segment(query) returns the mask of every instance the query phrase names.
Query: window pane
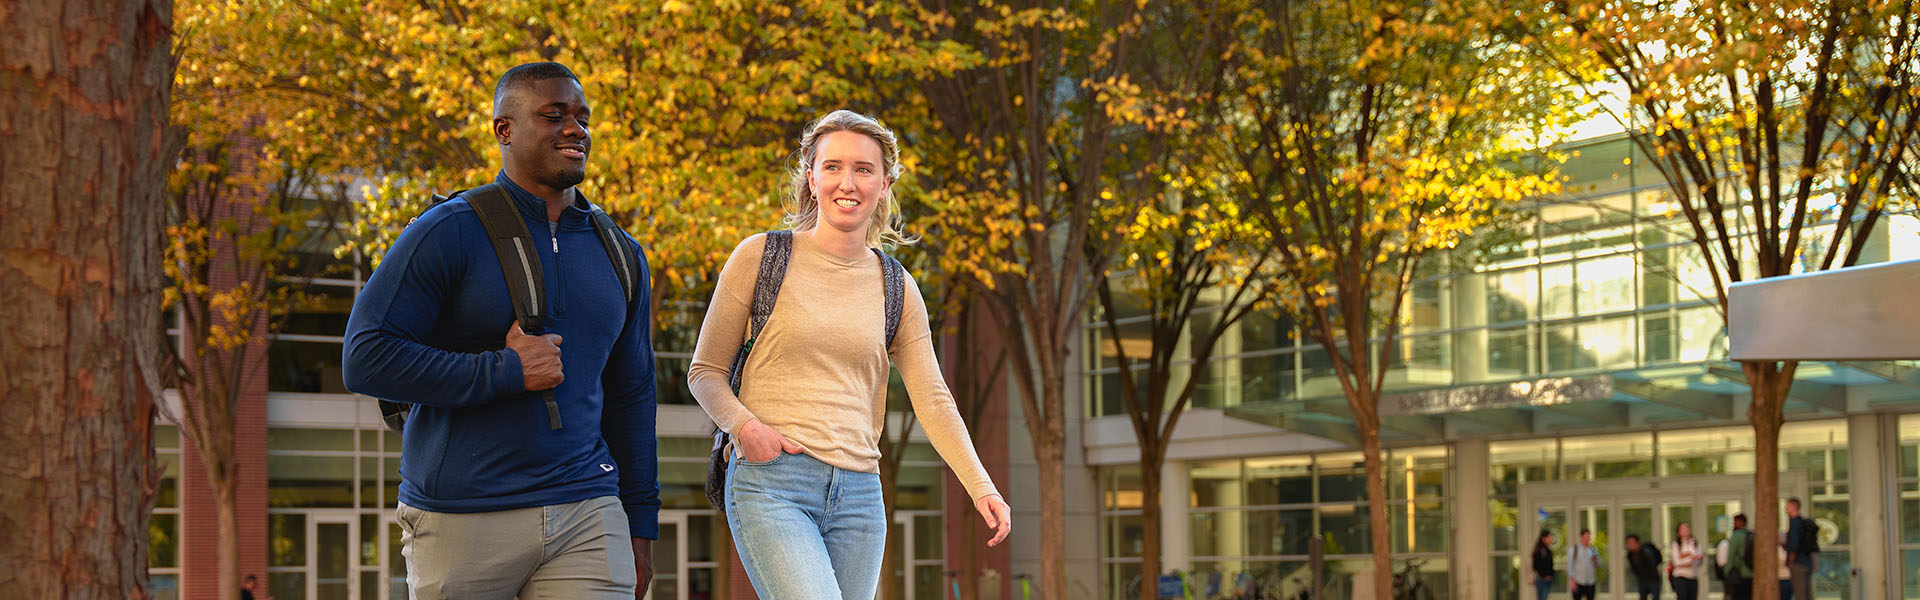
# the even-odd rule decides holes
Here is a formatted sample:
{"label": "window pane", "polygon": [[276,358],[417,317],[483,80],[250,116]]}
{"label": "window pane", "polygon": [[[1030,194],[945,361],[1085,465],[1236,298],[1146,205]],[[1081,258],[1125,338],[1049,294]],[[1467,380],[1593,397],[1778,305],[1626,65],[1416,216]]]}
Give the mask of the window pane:
{"label": "window pane", "polygon": [[361,514],[359,531],[360,539],[360,566],[378,567],[380,558],[380,545],[378,541],[379,528],[378,515],[372,514]]}
{"label": "window pane", "polygon": [[1246,466],[1248,480],[1247,505],[1265,505],[1307,503],[1313,502],[1312,458],[1308,456],[1274,458],[1247,459]]}
{"label": "window pane", "polygon": [[270,566],[300,567],[306,565],[305,515],[296,513],[272,513],[268,515],[269,524],[269,550]]}
{"label": "window pane", "polygon": [[1534,346],[1530,327],[1526,325],[1498,327],[1490,329],[1487,334],[1487,377],[1494,380],[1524,376],[1532,373]]}
{"label": "window pane", "polygon": [[1605,436],[1594,436],[1566,438],[1562,440],[1563,479],[1578,480],[1652,476],[1652,438],[1650,434],[1640,433]]}
{"label": "window pane", "polygon": [[318,393],[347,393],[341,375],[342,344],[329,342],[306,342],[274,340],[268,348],[268,390],[279,392]]}
{"label": "window pane", "polygon": [[1446,483],[1447,451],[1445,447],[1397,448],[1388,454],[1386,469],[1389,498],[1404,499],[1412,497],[1439,498],[1446,494]]}
{"label": "window pane", "polygon": [[1559,263],[1540,267],[1541,288],[1541,319],[1550,319],[1572,316],[1574,312],[1574,275],[1572,263]]}
{"label": "window pane", "polygon": [[1727,340],[1725,334],[1724,322],[1714,307],[1698,307],[1679,311],[1679,346],[1680,360],[1684,362],[1695,362],[1712,359],[1719,359],[1727,357]]}
{"label": "window pane", "polygon": [[1246,555],[1303,555],[1309,552],[1308,544],[1313,535],[1313,510],[1254,511],[1246,514]]}
{"label": "window pane", "polygon": [[1752,473],[1754,437],[1751,427],[1716,428],[1659,432],[1657,437],[1664,475]]}
{"label": "window pane", "polygon": [[1527,321],[1535,316],[1534,308],[1538,282],[1533,268],[1518,268],[1492,273],[1485,277],[1486,286],[1485,297],[1488,323],[1501,323]]}
{"label": "window pane", "polygon": [[271,428],[268,432],[268,450],[273,451],[300,450],[329,451],[344,451],[349,452],[354,450],[354,430],[344,429],[317,429]]}
{"label": "window pane", "polygon": [[1447,548],[1447,516],[1442,502],[1432,501],[1418,501],[1409,503],[1389,506],[1389,519],[1392,530],[1391,535],[1395,552],[1445,552]]}
{"label": "window pane", "polygon": [[1587,365],[1605,368],[1628,368],[1634,365],[1637,340],[1634,334],[1634,320],[1631,316],[1582,323],[1578,327],[1580,353],[1589,356]]}
{"label": "window pane", "polygon": [[[1190,505],[1197,507],[1226,507],[1241,506],[1245,504],[1241,462],[1237,460],[1198,462],[1190,464],[1190,476],[1193,496]],[[1166,499],[1165,506],[1177,506],[1180,499]]]}
{"label": "window pane", "polygon": [[1141,506],[1141,484],[1137,467],[1107,467],[1102,469],[1103,475],[1103,507],[1108,510],[1138,510]]}
{"label": "window pane", "polygon": [[913,560],[938,560],[944,557],[944,529],[941,516],[936,515],[925,515],[913,517],[914,533],[914,543]]}
{"label": "window pane", "polygon": [[178,514],[152,514],[149,525],[149,541],[150,547],[148,568],[169,568],[178,566]]}
{"label": "window pane", "polygon": [[347,457],[322,457],[269,455],[268,460],[268,505],[273,508],[318,507],[350,508],[354,506],[354,459]]}
{"label": "window pane", "polygon": [[1577,270],[1579,296],[1578,300],[1579,312],[1584,315],[1589,315],[1631,310],[1635,307],[1633,294],[1634,276],[1634,258],[1630,255],[1616,255],[1607,257],[1585,260],[1578,263]]}
{"label": "window pane", "polygon": [[1106,558],[1137,557],[1141,555],[1143,543],[1143,535],[1139,515],[1104,516],[1108,532]]}
{"label": "window pane", "polygon": [[1328,555],[1351,554],[1363,554],[1371,551],[1367,510],[1365,506],[1356,505],[1326,506],[1319,509],[1320,528],[1321,534],[1325,541],[1324,552]]}
{"label": "window pane", "polygon": [[348,315],[353,304],[353,291],[351,287],[315,284],[304,289],[305,301],[297,304],[287,317],[282,332],[292,334],[340,336],[344,334]]}
{"label": "window pane", "polygon": [[1317,456],[1316,463],[1319,475],[1319,498],[1321,502],[1362,501],[1367,499],[1364,463],[1361,453],[1343,453]]}
{"label": "window pane", "polygon": [[180,455],[172,453],[161,453],[156,455],[156,460],[161,471],[161,475],[156,494],[156,507],[178,507],[178,484],[180,476]]}
{"label": "window pane", "polygon": [[169,574],[149,574],[150,578],[148,588],[152,595],[152,600],[178,600],[178,576]]}

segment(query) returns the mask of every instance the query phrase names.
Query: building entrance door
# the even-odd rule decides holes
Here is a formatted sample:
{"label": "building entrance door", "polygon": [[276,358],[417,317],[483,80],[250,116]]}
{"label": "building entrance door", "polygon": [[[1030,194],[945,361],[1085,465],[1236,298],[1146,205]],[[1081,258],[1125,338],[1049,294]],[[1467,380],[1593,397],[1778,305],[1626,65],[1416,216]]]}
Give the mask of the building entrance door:
{"label": "building entrance door", "polygon": [[647,600],[711,600],[716,597],[716,582],[725,575],[726,558],[719,553],[726,548],[727,531],[716,510],[663,510],[660,514],[660,536],[653,544],[653,560],[654,578]]}
{"label": "building entrance door", "polygon": [[[1709,561],[1715,545],[1730,532],[1732,515],[1755,511],[1752,475],[1736,474],[1524,483],[1519,490],[1521,549],[1529,551],[1541,531],[1553,531],[1555,557],[1561,576],[1555,583],[1557,595],[1566,593],[1567,554],[1583,529],[1592,531],[1592,542],[1599,554],[1597,575],[1598,597],[1610,599],[1634,598],[1634,580],[1625,560],[1625,537],[1636,534],[1644,543],[1656,543],[1666,561],[1679,523],[1689,523]],[[1780,473],[1780,497],[1806,497],[1807,485],[1804,473],[1793,471]],[[1718,598],[1720,589],[1706,568],[1700,572],[1701,598]],[[1663,596],[1670,596],[1662,569]],[[1523,581],[1532,581],[1531,572],[1523,574]],[[1531,598],[1531,584],[1522,596]]]}

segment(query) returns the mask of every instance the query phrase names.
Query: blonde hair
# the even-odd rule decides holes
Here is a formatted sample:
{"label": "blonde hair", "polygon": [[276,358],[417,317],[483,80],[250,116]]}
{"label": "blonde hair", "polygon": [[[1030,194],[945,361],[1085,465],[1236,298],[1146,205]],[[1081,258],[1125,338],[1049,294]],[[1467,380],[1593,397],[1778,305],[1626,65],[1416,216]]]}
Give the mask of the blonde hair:
{"label": "blonde hair", "polygon": [[796,160],[790,173],[791,192],[787,202],[788,211],[784,221],[793,230],[810,230],[818,225],[819,203],[809,187],[809,175],[817,156],[820,140],[830,133],[846,131],[862,134],[876,141],[881,148],[882,166],[888,185],[872,215],[866,234],[866,245],[877,249],[917,243],[918,238],[902,232],[904,222],[892,187],[902,171],[896,134],[873,118],[848,110],[835,110],[808,125],[799,140],[799,147],[794,154]]}

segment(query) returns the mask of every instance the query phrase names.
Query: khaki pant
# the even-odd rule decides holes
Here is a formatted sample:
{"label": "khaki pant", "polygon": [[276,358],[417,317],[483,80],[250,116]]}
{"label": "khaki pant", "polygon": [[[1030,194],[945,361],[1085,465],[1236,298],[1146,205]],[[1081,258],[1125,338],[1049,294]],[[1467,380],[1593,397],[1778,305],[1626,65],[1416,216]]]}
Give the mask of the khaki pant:
{"label": "khaki pant", "polygon": [[[1813,600],[1811,589],[1811,578],[1813,571],[1812,565],[1796,563],[1788,565],[1791,586],[1796,600]],[[1785,584],[1790,582],[1781,582]]]}
{"label": "khaki pant", "polygon": [[619,500],[610,496],[566,504],[484,513],[438,513],[400,504],[395,514],[400,525],[412,600],[474,600],[623,599],[633,599],[637,579],[627,518]]}

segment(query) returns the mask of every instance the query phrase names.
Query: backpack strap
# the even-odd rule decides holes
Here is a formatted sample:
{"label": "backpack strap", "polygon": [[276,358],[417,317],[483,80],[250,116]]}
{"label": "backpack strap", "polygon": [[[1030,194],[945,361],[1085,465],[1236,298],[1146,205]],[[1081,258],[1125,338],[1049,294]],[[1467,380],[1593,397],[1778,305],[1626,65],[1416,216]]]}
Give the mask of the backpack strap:
{"label": "backpack strap", "polygon": [[885,295],[885,306],[886,344],[884,349],[890,351],[899,328],[904,307],[905,287],[905,268],[899,261],[877,249],[873,249],[874,254],[879,258],[882,266]]}
{"label": "backpack strap", "polygon": [[[500,185],[490,183],[454,195],[465,197],[475,212],[492,243],[508,287],[515,314],[523,331],[538,332],[544,326],[545,292],[543,274],[531,236],[520,213]],[[550,428],[556,430],[563,428],[552,389],[542,391]]]}
{"label": "backpack strap", "polygon": [[622,229],[604,211],[597,207],[592,207],[590,217],[600,237],[619,278],[629,304],[633,302],[637,289],[637,283],[642,275],[638,271],[639,260],[631,246],[625,242],[626,237]]}
{"label": "backpack strap", "polygon": [[516,317],[525,332],[538,332],[544,324],[544,282],[542,268],[530,234],[521,215],[503,190],[496,184],[487,184],[462,192],[456,192],[455,197],[465,197],[477,216],[491,241],[507,284]]}
{"label": "backpack strap", "polygon": [[734,393],[738,394],[746,360],[774,309],[790,259],[793,245],[793,233],[789,231],[772,231],[767,233],[751,302],[749,337],[737,353],[730,371],[730,384]]}

